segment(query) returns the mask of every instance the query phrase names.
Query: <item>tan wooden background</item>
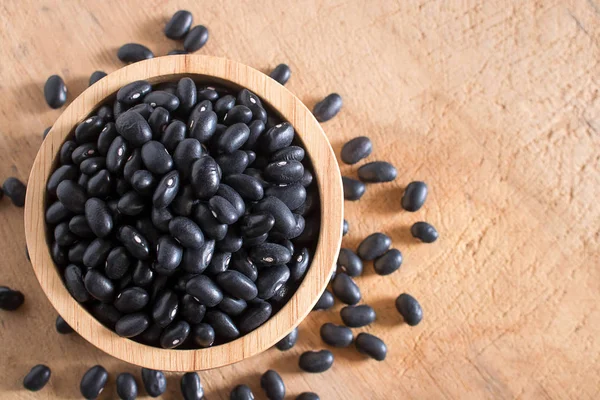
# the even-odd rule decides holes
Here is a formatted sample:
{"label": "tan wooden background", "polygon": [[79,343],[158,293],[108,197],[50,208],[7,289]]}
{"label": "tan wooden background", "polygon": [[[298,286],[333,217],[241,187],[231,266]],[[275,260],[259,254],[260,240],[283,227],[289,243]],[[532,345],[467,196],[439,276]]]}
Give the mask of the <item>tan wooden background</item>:
{"label": "tan wooden background", "polygon": [[[337,154],[344,141],[358,135],[369,135],[375,144],[371,160],[389,160],[399,169],[399,178],[390,184],[372,185],[360,202],[345,204],[351,231],[342,244],[353,248],[366,235],[378,229],[389,234],[406,259],[401,270],[389,278],[375,275],[370,264],[359,281],[365,302],[377,309],[378,321],[365,329],[383,338],[390,348],[387,360],[380,363],[366,359],[351,349],[335,350],[335,365],[323,375],[300,373],[296,362],[301,351],[323,347],[317,332],[325,321],[341,322],[337,311],[314,313],[302,324],[299,345],[285,354],[274,350],[229,367],[200,374],[209,399],[226,399],[233,385],[248,383],[259,398],[264,398],[258,383],[260,374],[271,367],[283,375],[290,398],[310,388],[326,399],[598,398],[600,390],[600,271],[600,171],[600,123],[599,72],[600,4],[599,0],[511,1],[504,0],[310,1],[39,1],[7,0],[0,2],[0,177],[26,177],[41,141],[41,133],[60,113],[45,106],[42,90],[45,79],[56,72],[65,78],[71,100],[86,87],[89,74],[97,69],[112,71],[120,67],[115,49],[129,41],[146,44],[159,56],[178,46],[161,34],[165,21],[177,8],[191,9],[197,22],[208,26],[211,37],[200,53],[227,57],[266,71],[283,61],[294,71],[287,86],[310,106],[333,90],[343,95],[345,106],[337,118],[323,125]],[[55,312],[44,297],[25,256],[22,210],[0,201],[0,283],[24,291],[27,303],[16,313],[0,312],[0,399],[79,398],[78,381],[86,369],[100,362],[112,375],[102,399],[116,398],[114,379],[120,371],[139,371],[100,352],[76,336],[59,336],[54,330]],[[399,204],[403,186],[415,179],[427,180],[431,190],[426,206],[416,214],[402,213]],[[416,329],[402,324],[394,308],[394,298],[405,291],[420,299],[426,317]],[[20,389],[22,377],[36,363],[47,363],[54,372],[49,386],[32,395]],[[417,244],[409,235],[409,225],[416,220],[427,220],[437,227],[442,237],[434,245]],[[179,376],[170,374],[167,398],[179,398]],[[341,172],[353,176],[356,168],[344,167]]]}

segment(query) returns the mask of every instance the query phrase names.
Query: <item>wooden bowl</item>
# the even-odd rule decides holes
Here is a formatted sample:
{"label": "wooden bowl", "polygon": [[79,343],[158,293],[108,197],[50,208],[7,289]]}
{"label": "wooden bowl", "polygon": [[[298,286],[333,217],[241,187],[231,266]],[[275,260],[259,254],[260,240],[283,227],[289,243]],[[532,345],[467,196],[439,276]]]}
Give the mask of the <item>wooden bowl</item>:
{"label": "wooden bowl", "polygon": [[[320,297],[330,279],[341,243],[343,214],[343,194],[340,173],[333,151],[321,127],[306,106],[287,89],[259,71],[242,64],[221,58],[193,55],[179,55],[152,59],[132,64],[112,73],[85,91],[70,104],[58,119],[38,152],[29,178],[25,209],[25,227],[27,243],[34,271],[46,295],[59,314],[84,338],[98,348],[113,356],[133,364],[157,370],[174,371],[193,371],[210,369],[237,362],[268,349],[285,336],[306,317]],[[57,162],[57,155],[62,145],[78,123],[85,119],[124,85],[137,80],[146,80],[152,83],[175,81],[186,75],[199,82],[216,83],[235,88],[245,87],[255,93],[284,119],[290,122],[301,140],[314,167],[314,176],[320,196],[321,230],[314,257],[305,278],[291,299],[278,313],[257,329],[229,343],[204,349],[188,350],[169,350],[147,346],[119,336],[104,326],[71,297],[50,254],[46,233],[45,213],[46,207],[46,183]]]}

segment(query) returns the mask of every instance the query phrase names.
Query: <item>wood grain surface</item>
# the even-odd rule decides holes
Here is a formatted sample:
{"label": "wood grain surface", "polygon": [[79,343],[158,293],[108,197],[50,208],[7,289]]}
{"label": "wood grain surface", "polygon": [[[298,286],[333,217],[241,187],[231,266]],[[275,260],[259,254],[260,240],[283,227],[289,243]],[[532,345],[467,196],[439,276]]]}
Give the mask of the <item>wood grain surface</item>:
{"label": "wood grain surface", "polygon": [[[310,107],[330,91],[342,94],[345,104],[339,116],[323,125],[337,155],[344,141],[359,135],[369,135],[375,144],[371,160],[389,160],[400,170],[395,182],[370,186],[362,201],[345,204],[345,214],[352,228],[342,245],[353,248],[365,235],[378,230],[388,233],[406,258],[400,271],[386,278],[375,275],[370,264],[359,280],[364,300],[378,311],[378,321],[363,329],[384,338],[390,350],[385,362],[366,359],[352,349],[334,350],[336,361],[328,372],[316,376],[300,372],[296,361],[303,350],[325,348],[317,333],[326,321],[341,322],[338,311],[312,313],[301,326],[299,345],[285,354],[273,349],[241,363],[200,374],[209,399],[225,399],[237,383],[248,383],[260,400],[259,375],[271,367],[283,375],[290,399],[309,389],[328,399],[598,398],[600,385],[600,270],[600,207],[600,122],[599,71],[600,4],[598,0],[378,1],[158,1],[4,1],[0,3],[0,94],[0,176],[27,178],[43,132],[61,113],[45,106],[41,88],[50,74],[60,73],[67,83],[71,100],[86,87],[89,75],[96,69],[111,71],[121,67],[115,49],[127,42],[141,42],[160,55],[180,45],[162,35],[163,24],[176,9],[187,8],[210,30],[210,40],[199,53],[227,57],[267,72],[281,61],[289,64],[293,72],[287,87]],[[0,238],[3,248],[0,283],[24,291],[27,303],[16,313],[0,312],[0,398],[7,399],[79,398],[79,378],[91,365],[102,363],[112,374],[102,399],[115,398],[115,376],[124,370],[139,375],[138,369],[104,354],[79,337],[58,335],[54,330],[55,311],[44,296],[24,255],[23,213],[4,199],[0,203]],[[426,180],[431,190],[425,207],[416,214],[402,212],[399,204],[403,186],[414,179]],[[426,315],[422,323],[413,329],[402,323],[394,308],[394,298],[405,291],[419,299]],[[36,363],[48,363],[54,373],[48,386],[36,394],[23,392],[22,376]],[[429,245],[414,242],[408,227],[416,220],[427,220],[438,228],[441,240]],[[166,399],[179,398],[179,375],[172,374]],[[355,177],[356,167],[342,166],[342,173]]]}
{"label": "wood grain surface", "polygon": [[[67,107],[54,124],[39,150],[29,176],[25,209],[25,230],[30,260],[40,285],[56,310],[75,331],[95,346],[121,360],[150,369],[183,372],[212,369],[243,360],[270,348],[294,329],[311,311],[331,279],[341,241],[344,203],[342,183],[335,155],[319,123],[302,102],[280,84],[253,68],[227,59],[193,54],[153,58],[124,67],[110,74],[86,90]],[[319,189],[321,227],[309,268],[300,285],[286,305],[260,327],[237,339],[223,345],[194,350],[165,349],[147,346],[122,337],[104,326],[73,298],[63,283],[62,270],[56,268],[47,241],[47,225],[45,221],[47,204],[46,184],[55,170],[59,151],[76,126],[83,121],[123,87],[136,81],[143,80],[156,84],[163,82],[175,82],[184,77],[193,78],[199,86],[216,84],[247,88],[261,98],[265,106],[277,111],[282,119],[292,124],[297,138],[301,141],[313,167],[313,181]]]}

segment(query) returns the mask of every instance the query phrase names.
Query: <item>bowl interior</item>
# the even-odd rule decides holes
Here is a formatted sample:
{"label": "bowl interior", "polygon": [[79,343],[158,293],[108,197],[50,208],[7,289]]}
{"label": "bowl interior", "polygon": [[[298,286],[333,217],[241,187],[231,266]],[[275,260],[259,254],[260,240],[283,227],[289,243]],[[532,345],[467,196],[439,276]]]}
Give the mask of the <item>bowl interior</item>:
{"label": "bowl interior", "polygon": [[[158,58],[127,66],[109,75],[88,89],[67,108],[56,122],[39,151],[30,175],[25,210],[26,237],[34,271],[44,291],[61,316],[84,338],[107,353],[131,363],[150,368],[173,371],[188,371],[214,368],[236,362],[267,349],[291,331],[310,311],[328,283],[340,245],[343,213],[343,197],[339,169],[331,148],[319,124],[305,106],[285,88],[258,71],[238,63],[213,57],[184,55]],[[105,327],[72,298],[64,286],[60,273],[51,258],[46,235],[47,227],[45,221],[46,200],[45,183],[56,167],[58,151],[77,125],[114,96],[121,86],[142,78],[154,84],[175,81],[186,76],[198,82],[235,90],[247,88],[259,96],[270,112],[294,126],[297,138],[305,149],[314,173],[314,177],[320,200],[318,215],[321,227],[312,262],[305,278],[289,301],[261,327],[231,342],[204,349],[182,350],[167,350],[149,346],[121,337]]]}

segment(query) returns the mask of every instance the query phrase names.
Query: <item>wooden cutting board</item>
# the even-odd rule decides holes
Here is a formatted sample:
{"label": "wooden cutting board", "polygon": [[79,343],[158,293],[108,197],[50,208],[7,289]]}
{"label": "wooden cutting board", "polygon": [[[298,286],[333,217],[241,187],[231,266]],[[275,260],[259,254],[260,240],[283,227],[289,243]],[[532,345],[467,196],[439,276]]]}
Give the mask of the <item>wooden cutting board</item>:
{"label": "wooden cutting board", "polygon": [[[309,106],[334,90],[344,97],[344,109],[334,120],[322,124],[337,154],[345,141],[362,134],[372,138],[375,150],[367,161],[386,160],[398,167],[399,177],[389,184],[370,185],[360,202],[346,202],[345,214],[352,228],[342,244],[353,249],[368,234],[378,230],[389,234],[406,259],[400,271],[386,278],[375,275],[369,262],[359,282],[365,302],[377,310],[377,322],[363,329],[384,339],[390,351],[384,363],[366,359],[353,349],[333,350],[336,358],[333,368],[319,376],[300,372],[297,358],[304,350],[326,348],[317,333],[324,322],[340,323],[339,303],[333,311],[312,313],[301,326],[298,346],[284,354],[275,349],[233,366],[200,373],[208,399],[227,399],[235,384],[248,383],[258,398],[265,398],[259,386],[259,375],[271,367],[283,375],[290,399],[307,389],[319,393],[322,399],[559,398],[599,398],[600,278],[600,207],[600,121],[599,72],[600,4],[595,0],[535,1],[301,1],[204,2],[192,1],[62,1],[7,0],[0,4],[0,94],[0,180],[12,175],[26,180],[43,132],[61,113],[46,106],[41,89],[48,75],[58,73],[66,80],[71,100],[87,87],[88,76],[97,68],[110,72],[120,67],[115,50],[126,42],[142,42],[160,56],[182,45],[163,37],[163,24],[179,7],[192,10],[196,22],[209,27],[210,41],[198,53],[227,57],[267,72],[280,62],[289,63],[293,72],[288,87]],[[0,236],[3,252],[0,283],[24,291],[27,303],[16,312],[0,312],[0,399],[79,398],[79,380],[86,369],[100,363],[110,371],[110,382],[101,399],[116,398],[114,381],[118,372],[134,372],[139,379],[139,369],[103,354],[77,336],[59,336],[54,329],[55,312],[44,297],[26,259],[22,212],[5,199],[0,202]],[[399,204],[404,186],[414,179],[427,181],[431,191],[425,207],[417,213],[403,212]],[[426,315],[422,323],[413,329],[403,324],[394,307],[394,298],[404,291],[419,299]],[[52,367],[52,381],[40,392],[31,395],[21,388],[22,377],[38,362]],[[435,244],[418,244],[410,235],[409,226],[420,219],[436,225],[441,237]],[[179,398],[179,375],[169,375],[167,398]],[[342,174],[355,177],[357,167],[342,166]]]}

